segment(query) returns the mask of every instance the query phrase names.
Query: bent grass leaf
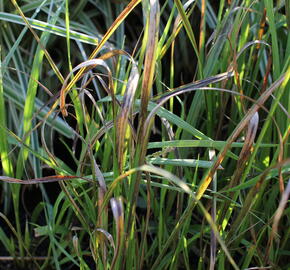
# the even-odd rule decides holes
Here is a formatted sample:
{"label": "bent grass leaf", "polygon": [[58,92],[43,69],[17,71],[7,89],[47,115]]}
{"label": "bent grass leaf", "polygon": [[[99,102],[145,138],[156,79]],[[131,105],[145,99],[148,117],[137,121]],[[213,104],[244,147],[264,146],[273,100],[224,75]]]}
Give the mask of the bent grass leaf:
{"label": "bent grass leaf", "polygon": [[[90,60],[96,57],[97,54],[105,44],[108,40],[114,33],[119,26],[131,12],[141,1],[142,0],[132,0],[116,19],[107,31],[97,46],[91,54],[89,58]],[[65,95],[82,76],[86,68],[82,67],[75,76],[70,82],[63,90],[63,91]],[[64,116],[66,116],[65,111],[65,110],[61,105],[61,109],[62,111]]]}
{"label": "bent grass leaf", "polygon": [[[85,70],[86,68],[91,69],[97,66],[101,66],[105,68],[107,70],[108,74],[109,81],[110,86],[112,86],[112,76],[111,71],[109,67],[104,60],[100,59],[91,59],[93,60],[88,60],[78,65],[74,68],[72,70],[68,75],[65,80],[64,79],[63,85],[60,91],[60,105],[63,116],[68,116],[68,111],[67,113],[65,102],[65,98],[67,93],[66,88],[67,90],[67,84],[73,73],[78,70]],[[78,76],[75,76],[73,80],[77,83],[77,79],[74,79]],[[110,90],[112,91],[112,87]]]}
{"label": "bent grass leaf", "polygon": [[110,201],[111,206],[115,223],[116,223],[116,231],[117,233],[116,238],[117,236],[116,243],[116,247],[114,251],[114,254],[113,261],[112,261],[110,269],[114,269],[116,262],[117,264],[119,253],[120,253],[123,240],[124,230],[124,212],[121,198],[115,199],[117,198],[111,198]]}
{"label": "bent grass leaf", "polygon": [[100,228],[97,228],[96,231],[102,233],[106,237],[114,251],[114,253],[116,249],[114,241],[112,235],[106,231]]}

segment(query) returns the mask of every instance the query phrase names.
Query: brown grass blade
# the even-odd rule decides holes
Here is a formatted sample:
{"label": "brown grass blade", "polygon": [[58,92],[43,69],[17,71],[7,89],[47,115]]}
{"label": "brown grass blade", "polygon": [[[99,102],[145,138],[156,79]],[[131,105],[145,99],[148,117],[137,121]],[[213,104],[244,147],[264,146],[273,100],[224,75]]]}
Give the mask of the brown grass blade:
{"label": "brown grass blade", "polygon": [[119,254],[121,249],[124,230],[124,212],[121,198],[115,199],[116,198],[112,198],[110,201],[113,214],[115,222],[116,222],[116,228],[117,236],[116,243],[116,247],[112,263],[110,269],[113,270],[116,263],[118,259]]}
{"label": "brown grass blade", "polygon": [[[155,68],[156,62],[155,64],[158,41],[159,27],[159,15],[160,17],[159,3],[155,0],[150,0],[150,13],[148,31],[148,39],[145,58],[143,78],[142,84],[141,103],[140,115],[141,119],[140,122],[145,121],[147,114],[147,107],[149,102],[151,89],[152,89]],[[143,131],[142,125],[140,125],[140,135],[143,135],[142,129]]]}
{"label": "brown grass blade", "polygon": [[290,195],[290,180],[289,178],[287,186],[285,190],[282,195],[279,205],[279,206],[275,214],[274,219],[273,225],[272,227],[273,229],[272,234],[275,235],[277,234],[279,222],[282,216],[284,210],[287,204],[288,199]]}
{"label": "brown grass blade", "polygon": [[117,134],[116,139],[118,158],[119,171],[122,172],[124,155],[125,142],[125,138],[129,120],[129,113],[131,110],[133,106],[135,94],[138,85],[139,79],[139,74],[137,65],[133,62],[132,61],[133,64],[131,72],[128,80],[126,89],[121,107],[121,111],[118,117],[117,122]]}
{"label": "brown grass blade", "polygon": [[237,165],[237,169],[231,182],[229,186],[231,188],[236,185],[237,185],[239,179],[246,165],[246,163],[250,156],[253,149],[252,149],[258,128],[259,118],[258,112],[256,112],[253,116],[249,122],[247,130],[246,136],[243,147],[240,153]]}
{"label": "brown grass blade", "polygon": [[267,249],[265,253],[264,261],[268,262],[270,248],[271,248],[274,239],[278,240],[278,226],[280,221],[282,217],[287,204],[288,200],[290,196],[290,180],[289,178],[287,186],[283,193],[278,207],[274,216],[273,225],[272,224],[272,229],[267,246]]}
{"label": "brown grass blade", "polygon": [[[145,160],[146,151],[147,151],[148,138],[146,135],[144,138],[144,123],[148,114],[147,110],[154,78],[155,69],[156,63],[159,29],[160,13],[159,1],[155,0],[150,0],[150,4],[149,19],[147,22],[148,26],[145,33],[148,37],[146,50],[143,76],[142,87],[141,99],[140,118],[138,127],[137,138],[137,144],[135,156],[137,157],[135,166],[143,165]],[[141,179],[141,174],[142,173],[138,172],[136,178],[133,189],[129,214],[126,230],[129,236],[133,226],[133,215],[135,211],[136,204],[137,198],[139,191],[139,187]],[[146,132],[145,135],[150,134]]]}
{"label": "brown grass blade", "polygon": [[[237,164],[237,167],[227,188],[230,189],[237,185],[238,185],[239,181],[246,166],[248,160],[251,154],[253,149],[254,139],[255,139],[258,127],[259,119],[258,112],[256,112],[251,119],[248,125],[246,136],[242,150],[241,150]],[[221,208],[219,216],[219,220],[222,221],[224,220],[231,203],[232,202],[228,201],[224,203],[224,204]],[[235,192],[231,192],[227,194],[227,197],[232,198],[230,199],[236,200],[236,196],[234,199],[234,196]],[[227,219],[228,221],[228,216]]]}

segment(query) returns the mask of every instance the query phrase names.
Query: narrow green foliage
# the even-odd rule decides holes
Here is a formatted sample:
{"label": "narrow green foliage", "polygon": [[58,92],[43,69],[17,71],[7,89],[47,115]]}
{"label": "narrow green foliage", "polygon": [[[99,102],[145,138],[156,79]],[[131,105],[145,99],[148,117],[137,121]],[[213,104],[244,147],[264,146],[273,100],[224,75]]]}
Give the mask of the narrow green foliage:
{"label": "narrow green foliage", "polygon": [[7,133],[5,129],[6,127],[6,115],[5,104],[3,88],[2,66],[2,62],[1,60],[2,56],[1,45],[0,48],[0,127],[1,125],[0,132],[0,154],[3,171],[5,175],[13,177],[14,173],[13,172],[13,167],[12,162],[8,154],[9,150],[8,145],[9,147]]}
{"label": "narrow green foliage", "polygon": [[21,1],[0,1],[0,159],[0,219],[0,254],[16,259],[13,268],[32,269],[96,269],[100,270],[143,269],[288,269],[290,227],[288,216],[290,154],[290,68],[289,1],[236,1],[187,0],[75,1]]}

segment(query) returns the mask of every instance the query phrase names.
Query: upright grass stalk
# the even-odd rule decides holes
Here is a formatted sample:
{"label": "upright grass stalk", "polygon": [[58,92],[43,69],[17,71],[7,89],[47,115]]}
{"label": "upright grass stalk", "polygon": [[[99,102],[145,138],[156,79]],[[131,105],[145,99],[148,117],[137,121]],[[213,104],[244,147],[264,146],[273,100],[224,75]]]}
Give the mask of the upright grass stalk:
{"label": "upright grass stalk", "polygon": [[[32,118],[34,111],[34,106],[35,100],[38,84],[37,82],[40,76],[41,66],[43,59],[44,54],[49,55],[44,48],[48,40],[49,34],[44,32],[40,39],[36,36],[39,43],[38,44],[31,71],[30,79],[27,87],[27,91],[26,98],[23,115],[23,121],[24,143],[28,146],[30,143],[30,134],[32,127]],[[16,175],[19,179],[22,177],[25,163],[28,157],[28,151],[21,149],[17,162],[17,166]],[[12,2],[25,21],[28,26],[30,26],[21,10],[16,1],[12,1]],[[59,13],[60,13],[60,8],[52,19],[52,23],[56,21]],[[47,59],[51,60],[52,66],[55,66],[53,62],[50,57]],[[57,69],[56,67],[57,74],[60,74]],[[33,34],[35,32],[32,30]]]}
{"label": "upright grass stalk", "polygon": [[5,130],[7,126],[6,117],[6,113],[4,96],[3,87],[3,82],[2,71],[3,73],[2,66],[2,54],[1,45],[0,48],[0,126],[1,124],[0,133],[0,154],[3,171],[5,175],[12,177],[14,176],[14,171],[12,161],[10,157],[9,158],[8,138],[6,130]]}
{"label": "upright grass stalk", "polygon": [[[84,135],[83,129],[84,119],[82,112],[80,99],[78,97],[78,93],[76,89],[73,89],[71,96],[74,106],[76,118],[77,118],[78,127],[82,136]],[[66,0],[65,5],[65,16],[66,32],[67,52],[68,58],[68,62],[69,70],[71,73],[72,68],[71,57],[70,35],[70,28],[69,9],[69,5],[68,0]]]}
{"label": "upright grass stalk", "polygon": [[[159,31],[159,20],[160,14],[159,5],[158,1],[154,0],[148,1],[149,7],[147,18],[148,18],[147,22],[148,26],[145,35],[148,36],[146,50],[142,85],[141,100],[140,117],[137,134],[137,141],[135,153],[135,158],[133,166],[139,166],[144,164],[145,157],[147,146],[149,133],[144,129],[144,125],[147,115],[148,105],[152,88],[155,69],[155,64],[158,41]],[[131,180],[130,195],[130,203],[128,206],[128,217],[126,225],[126,231],[129,237],[129,244],[128,249],[132,245],[133,239],[135,222],[134,219],[137,199],[139,191],[139,187],[141,179],[141,173],[137,173],[136,178],[135,177]]]}
{"label": "upright grass stalk", "polygon": [[191,26],[187,16],[181,3],[180,0],[176,0],[174,1],[179,12],[181,16],[183,24],[191,43],[196,55],[198,64],[198,70],[199,78],[200,80],[203,76],[203,68],[198,49],[198,46],[194,35],[193,30]]}

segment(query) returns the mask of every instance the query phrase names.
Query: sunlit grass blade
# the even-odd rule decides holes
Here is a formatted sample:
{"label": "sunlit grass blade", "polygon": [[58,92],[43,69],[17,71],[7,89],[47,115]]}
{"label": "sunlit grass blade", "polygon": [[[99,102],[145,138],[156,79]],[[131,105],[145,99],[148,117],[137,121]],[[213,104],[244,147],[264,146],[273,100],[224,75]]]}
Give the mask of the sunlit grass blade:
{"label": "sunlit grass blade", "polygon": [[[152,164],[165,165],[180,166],[184,167],[189,166],[189,167],[208,168],[211,166],[212,166],[212,162],[208,161],[201,160],[185,159],[176,159],[164,158],[156,157],[154,158],[149,158],[147,159],[148,163]],[[220,165],[218,169],[224,169]]]}
{"label": "sunlit grass blade", "polygon": [[7,134],[5,129],[7,125],[6,122],[6,111],[4,98],[2,74],[3,70],[2,69],[2,56],[1,45],[0,48],[0,154],[2,166],[4,174],[8,176],[13,177],[14,173],[12,162],[8,154],[9,149],[8,148],[8,139]]}
{"label": "sunlit grass blade", "polygon": [[[40,39],[37,36],[39,42],[34,59],[31,73],[31,77],[28,84],[27,96],[26,97],[23,115],[23,132],[25,137],[24,142],[28,146],[30,143],[30,133],[32,126],[32,115],[33,117],[35,99],[38,85],[37,82],[40,76],[41,66],[44,54],[48,54],[47,53],[43,46],[47,44],[49,34],[43,33]],[[17,167],[16,176],[21,179],[25,163],[28,157],[28,153],[25,149],[21,151],[19,157],[17,161]],[[30,27],[24,15],[16,2],[12,1],[18,11],[21,15],[24,20],[28,25],[26,26]],[[52,22],[55,22],[57,18],[60,11],[59,11],[52,20]]]}
{"label": "sunlit grass blade", "polygon": [[[211,241],[210,248],[210,270],[216,269],[215,268],[217,253],[217,240],[215,236],[215,233],[212,229],[211,231],[211,236],[210,243]],[[216,224],[217,216],[217,198],[215,194],[213,194],[212,204],[211,209],[211,216],[214,223]],[[218,181],[217,180],[217,173],[213,176],[212,187],[213,192],[216,192],[217,190]],[[215,150],[210,149],[209,152],[209,159],[212,160],[215,156]]]}
{"label": "sunlit grass blade", "polygon": [[[148,145],[148,149],[158,148],[167,147],[197,147],[214,148],[218,149],[223,147],[226,145],[226,141],[205,140],[200,139],[202,140],[176,140],[170,141],[154,142],[150,142]],[[233,148],[241,148],[243,147],[245,143],[243,142],[233,142],[232,147]],[[263,144],[263,143],[258,146],[263,147],[270,147],[275,148],[279,145],[277,144]]]}
{"label": "sunlit grass blade", "polygon": [[[30,18],[27,18],[27,20],[33,29],[51,33],[58,36],[65,37],[67,36],[66,29],[62,27],[58,26],[42,21]],[[99,41],[102,37],[100,36],[96,38],[93,36],[72,30],[70,28],[69,33],[69,35],[70,39],[93,45],[97,45]],[[22,19],[21,16],[9,13],[4,12],[0,12],[0,20],[11,22],[16,24],[25,25],[25,23]]]}
{"label": "sunlit grass blade", "polygon": [[[41,121],[45,119],[46,119],[46,123],[51,127],[53,127],[56,131],[65,136],[68,138],[72,138],[74,135],[75,131],[57,115],[56,114],[51,112],[49,115],[50,108],[45,104],[38,98],[36,96],[35,101],[35,109],[34,107],[35,118]],[[25,105],[25,98],[23,95],[19,95],[15,90],[14,87],[15,87],[19,89],[22,87],[18,84],[13,82],[13,84],[9,83],[9,81],[5,80],[4,79],[5,93],[5,97],[15,104],[15,105],[18,109],[23,110]],[[50,100],[47,104],[52,102]]]}

